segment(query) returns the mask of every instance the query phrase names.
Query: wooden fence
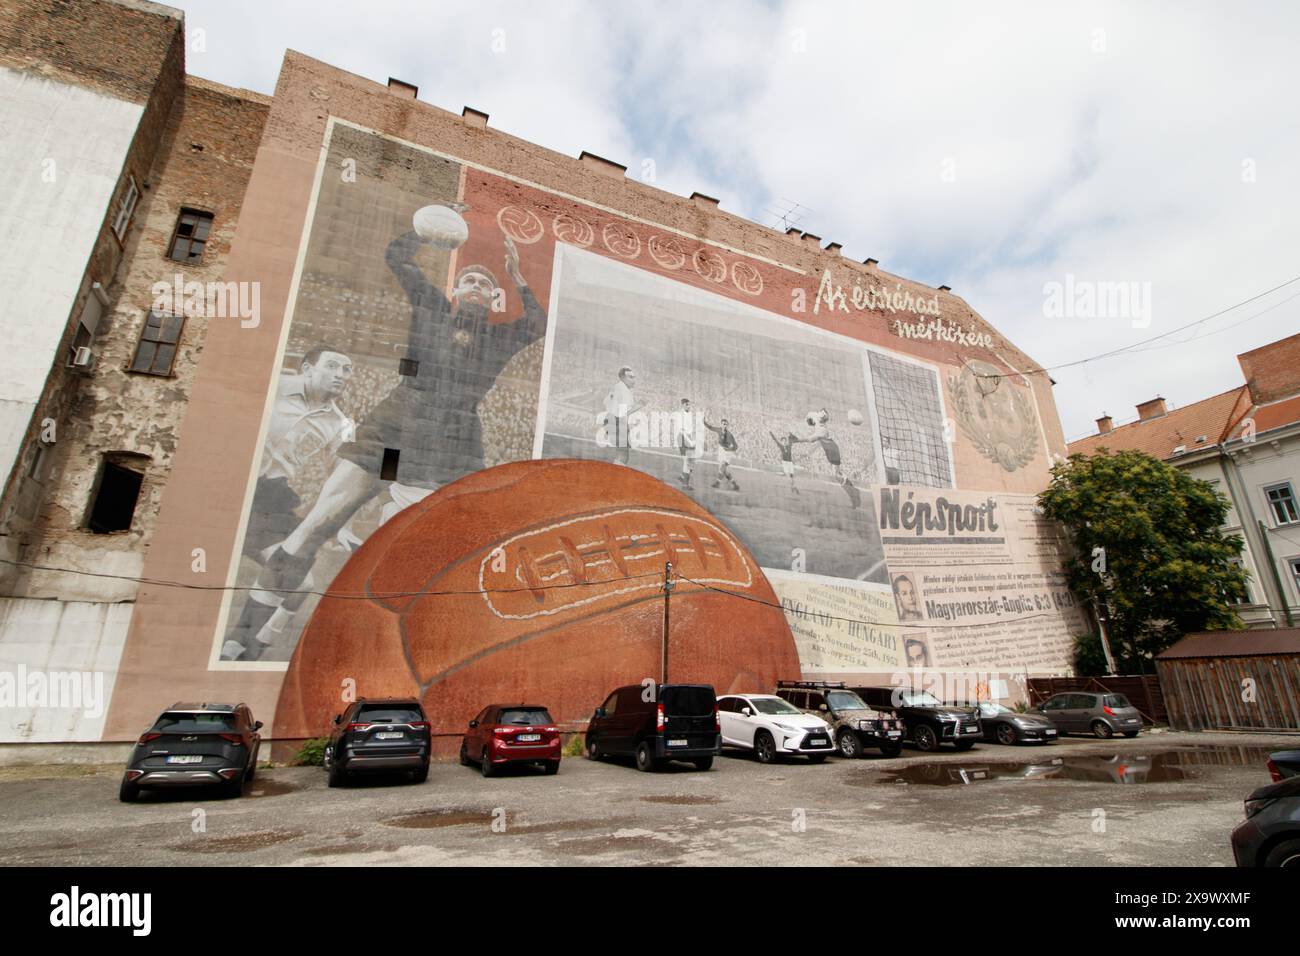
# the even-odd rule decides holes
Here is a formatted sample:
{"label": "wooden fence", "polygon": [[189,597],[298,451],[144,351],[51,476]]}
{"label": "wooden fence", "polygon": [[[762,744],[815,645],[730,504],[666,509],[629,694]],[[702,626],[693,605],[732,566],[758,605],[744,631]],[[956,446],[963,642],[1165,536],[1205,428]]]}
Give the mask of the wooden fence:
{"label": "wooden fence", "polygon": [[1300,731],[1300,655],[1281,655],[1248,657],[1184,658],[1157,661],[1157,669],[1167,702],[1171,727],[1181,730],[1238,729]]}

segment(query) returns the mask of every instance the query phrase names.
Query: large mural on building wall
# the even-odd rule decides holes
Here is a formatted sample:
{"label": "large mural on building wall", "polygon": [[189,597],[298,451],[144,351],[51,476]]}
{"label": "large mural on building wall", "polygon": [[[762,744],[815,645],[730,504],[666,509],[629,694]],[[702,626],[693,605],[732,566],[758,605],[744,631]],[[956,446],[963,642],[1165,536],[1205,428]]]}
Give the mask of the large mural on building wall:
{"label": "large mural on building wall", "polygon": [[[1045,483],[1048,458],[1033,391],[981,336],[960,342],[933,303],[867,290],[827,294],[829,280],[610,212],[345,123],[333,120],[272,388],[230,589],[213,641],[212,667],[286,668],[323,593],[358,548],[399,513],[457,480],[500,464],[538,459],[588,459],[660,479],[708,515],[766,572],[807,676],[890,671],[903,667],[1063,671],[1071,637],[1084,626],[1057,569],[1062,540],[1035,512],[1031,493]],[[856,327],[838,321],[851,301]]]}

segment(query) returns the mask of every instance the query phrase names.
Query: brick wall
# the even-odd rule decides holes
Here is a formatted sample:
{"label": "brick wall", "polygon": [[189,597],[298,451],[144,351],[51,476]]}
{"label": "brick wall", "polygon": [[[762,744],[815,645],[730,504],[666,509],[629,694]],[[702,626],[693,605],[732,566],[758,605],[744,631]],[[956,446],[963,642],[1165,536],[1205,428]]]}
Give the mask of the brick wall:
{"label": "brick wall", "polygon": [[1300,333],[1237,356],[1252,399],[1257,404],[1263,404],[1300,393]]}

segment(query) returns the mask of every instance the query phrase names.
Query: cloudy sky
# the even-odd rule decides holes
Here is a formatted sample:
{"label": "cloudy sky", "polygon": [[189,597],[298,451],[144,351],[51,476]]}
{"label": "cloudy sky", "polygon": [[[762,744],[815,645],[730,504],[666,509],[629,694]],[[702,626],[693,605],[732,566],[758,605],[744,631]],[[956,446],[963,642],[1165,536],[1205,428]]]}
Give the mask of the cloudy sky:
{"label": "cloudy sky", "polygon": [[[286,46],[382,83],[391,75],[419,85],[421,100],[458,112],[466,104],[490,113],[492,126],[573,156],[584,149],[626,164],[632,176],[652,167],[656,185],[685,196],[697,190],[720,198],[724,208],[768,225],[797,202],[800,227],[844,246],[844,254],[930,285],[948,284],[1039,363],[1050,368],[1144,341],[1196,321],[1300,276],[1300,5],[1292,3],[1017,4],[766,2],[676,3],[538,2],[170,0],[186,11],[190,73],[271,94]],[[1126,422],[1138,403],[1159,394],[1178,407],[1241,384],[1236,354],[1300,331],[1300,281],[1249,304],[1135,351],[1054,371],[1057,401],[1067,438],[1089,434],[1103,410]],[[1100,283],[1121,283],[1131,292],[1127,308],[1089,316],[1085,296]]]}

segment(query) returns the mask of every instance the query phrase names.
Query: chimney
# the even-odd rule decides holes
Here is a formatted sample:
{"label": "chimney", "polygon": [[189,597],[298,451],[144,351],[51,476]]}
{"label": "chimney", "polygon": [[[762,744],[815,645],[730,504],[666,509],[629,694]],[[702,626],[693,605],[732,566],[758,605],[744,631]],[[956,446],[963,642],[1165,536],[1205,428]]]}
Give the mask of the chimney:
{"label": "chimney", "polygon": [[1096,422],[1099,434],[1103,435],[1108,434],[1113,430],[1113,419],[1107,414],[1103,412],[1103,416],[1097,419]]}
{"label": "chimney", "polygon": [[1237,356],[1252,401],[1256,404],[1266,404],[1300,393],[1300,332]]}
{"label": "chimney", "polygon": [[388,83],[388,87],[389,91],[398,96],[410,99],[416,99],[418,92],[418,86],[405,82],[389,76]]}
{"label": "chimney", "polygon": [[478,128],[486,128],[488,124],[489,114],[478,110],[468,106],[464,106],[462,112],[462,117],[468,125]]}
{"label": "chimney", "polygon": [[626,175],[627,167],[584,150],[580,153],[579,160],[592,169],[607,175],[621,178]]}
{"label": "chimney", "polygon": [[874,258],[869,257],[862,262],[869,267],[874,268],[878,265],[878,260]]}
{"label": "chimney", "polygon": [[841,254],[842,244],[835,242],[829,242],[825,248],[825,251],[830,254],[837,256]]}
{"label": "chimney", "polygon": [[945,292],[951,292],[951,287],[945,284],[937,287],[938,291]]}
{"label": "chimney", "polygon": [[1164,398],[1159,396],[1148,401],[1141,403],[1136,406],[1140,422],[1144,422],[1158,418],[1167,414],[1166,406]]}
{"label": "chimney", "polygon": [[800,239],[802,232],[798,227],[791,227],[786,230],[786,235],[795,239]]}
{"label": "chimney", "polygon": [[706,208],[716,208],[720,205],[718,199],[696,191],[691,194],[690,199],[697,205]]}
{"label": "chimney", "polygon": [[821,237],[810,233],[804,232],[802,235],[802,239],[804,243],[820,251],[821,249]]}

